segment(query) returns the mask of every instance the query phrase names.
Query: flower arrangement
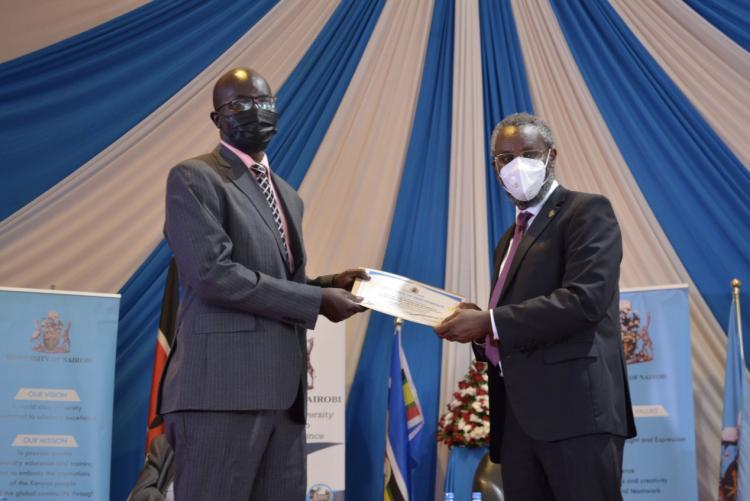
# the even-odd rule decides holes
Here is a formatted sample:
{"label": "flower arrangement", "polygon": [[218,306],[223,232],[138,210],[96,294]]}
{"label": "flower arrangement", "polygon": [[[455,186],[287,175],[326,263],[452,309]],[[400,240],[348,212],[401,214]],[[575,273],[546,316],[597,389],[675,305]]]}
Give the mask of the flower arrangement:
{"label": "flower arrangement", "polygon": [[486,372],[487,364],[482,362],[474,361],[465,377],[458,384],[458,390],[453,393],[454,399],[447,405],[448,411],[440,417],[436,439],[450,447],[455,446],[482,447],[489,445],[490,420],[489,414],[488,376]]}

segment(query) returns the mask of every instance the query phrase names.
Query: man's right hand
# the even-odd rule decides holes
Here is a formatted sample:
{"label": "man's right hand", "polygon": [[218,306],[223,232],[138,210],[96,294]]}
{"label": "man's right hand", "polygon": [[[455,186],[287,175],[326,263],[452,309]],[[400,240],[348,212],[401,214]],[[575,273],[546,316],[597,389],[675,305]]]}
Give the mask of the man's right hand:
{"label": "man's right hand", "polygon": [[362,298],[354,295],[344,289],[336,288],[321,288],[322,298],[319,313],[335,323],[344,320],[357,313],[362,312],[368,309],[361,305]]}

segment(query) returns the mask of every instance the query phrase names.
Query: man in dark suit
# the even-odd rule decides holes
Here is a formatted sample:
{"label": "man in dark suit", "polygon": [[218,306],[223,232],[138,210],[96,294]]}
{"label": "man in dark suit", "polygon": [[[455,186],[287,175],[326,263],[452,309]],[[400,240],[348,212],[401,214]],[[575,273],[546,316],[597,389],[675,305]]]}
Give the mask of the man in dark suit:
{"label": "man in dark suit", "polygon": [[165,234],[177,262],[183,293],[177,321],[177,333],[162,381],[159,410],[164,416],[166,434],[175,453],[175,491],[177,500],[279,500],[304,499],[306,486],[305,424],[306,382],[306,329],[314,328],[319,313],[337,322],[365,309],[350,292],[355,278],[368,278],[362,269],[310,280],[306,276],[302,224],[303,202],[293,188],[271,171],[264,151],[276,131],[277,115],[274,95],[263,77],[249,68],[237,68],[223,75],[214,86],[212,120],[220,131],[221,144],[211,153],[182,162],[171,170],[167,182]]}
{"label": "man in dark suit", "polygon": [[494,253],[493,289],[488,312],[468,302],[435,329],[439,336],[450,341],[472,342],[477,358],[488,362],[491,426],[490,459],[501,464],[505,494],[508,501],[561,500],[621,500],[620,487],[624,439],[636,436],[620,334],[618,285],[622,248],[620,230],[610,202],[604,196],[568,191],[555,180],[554,167],[557,154],[550,128],[541,119],[525,113],[508,116],[494,130],[491,142],[495,168],[498,178],[516,207],[517,222],[503,235]]}

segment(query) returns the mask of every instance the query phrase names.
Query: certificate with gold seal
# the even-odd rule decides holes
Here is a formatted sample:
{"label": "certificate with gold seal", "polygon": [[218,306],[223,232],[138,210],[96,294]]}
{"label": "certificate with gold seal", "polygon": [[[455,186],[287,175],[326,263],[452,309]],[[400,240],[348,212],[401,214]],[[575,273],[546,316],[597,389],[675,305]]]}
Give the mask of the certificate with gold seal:
{"label": "certificate with gold seal", "polygon": [[382,271],[364,268],[371,280],[356,280],[351,293],[363,298],[362,305],[374,310],[409,321],[430,326],[438,325],[455,310],[457,305],[464,300],[462,296],[394,274]]}

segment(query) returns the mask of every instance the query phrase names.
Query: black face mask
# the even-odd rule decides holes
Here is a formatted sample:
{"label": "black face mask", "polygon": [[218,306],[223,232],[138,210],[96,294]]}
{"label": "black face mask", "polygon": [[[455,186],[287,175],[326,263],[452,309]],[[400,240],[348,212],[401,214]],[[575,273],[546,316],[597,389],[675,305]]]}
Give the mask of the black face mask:
{"label": "black face mask", "polygon": [[238,112],[231,115],[219,115],[219,121],[218,125],[225,138],[234,146],[245,153],[250,154],[265,151],[271,139],[277,132],[278,113],[274,111],[258,109],[254,109]]}

